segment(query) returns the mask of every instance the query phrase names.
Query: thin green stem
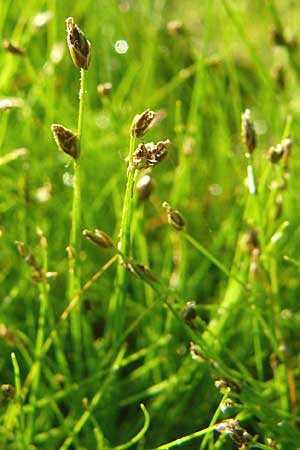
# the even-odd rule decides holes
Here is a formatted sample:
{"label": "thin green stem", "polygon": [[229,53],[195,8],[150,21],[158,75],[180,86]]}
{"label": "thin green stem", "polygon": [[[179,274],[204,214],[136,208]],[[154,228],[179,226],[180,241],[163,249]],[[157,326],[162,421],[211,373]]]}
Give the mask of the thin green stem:
{"label": "thin green stem", "polygon": [[[48,286],[47,281],[45,278],[39,285],[40,311],[39,310],[38,327],[35,348],[35,369],[32,380],[31,394],[30,395],[29,402],[31,405],[31,410],[28,418],[27,435],[27,440],[29,446],[34,432],[34,424],[36,405],[37,394],[39,389],[41,370],[41,364],[43,356],[43,347],[45,332],[46,316],[48,308]],[[42,250],[43,262],[43,270],[46,274],[48,270],[48,260],[47,241],[43,234],[39,233],[41,238],[40,242]]]}
{"label": "thin green stem", "polygon": [[144,415],[144,424],[141,430],[132,438],[127,442],[118,446],[114,447],[114,450],[124,450],[131,447],[142,439],[149,427],[150,423],[150,416],[145,406],[141,403],[140,406]]}
{"label": "thin green stem", "polygon": [[[131,135],[129,151],[129,163],[127,175],[127,181],[123,206],[118,248],[121,252],[127,256],[129,256],[131,252],[131,225],[134,207],[134,189],[136,182],[138,173],[132,165],[132,159],[135,146],[135,137]],[[115,343],[118,340],[117,337],[121,334],[124,321],[124,307],[126,294],[127,275],[121,257],[117,269],[115,289],[109,305],[108,318],[108,328],[110,334],[111,332]]]}
{"label": "thin green stem", "polygon": [[[74,162],[74,183],[73,194],[72,217],[69,251],[69,301],[73,299],[76,292],[80,290],[80,266],[79,261],[81,237],[80,233],[81,221],[81,182],[80,163],[84,115],[84,111],[86,100],[86,71],[82,68],[80,71],[80,76],[79,107],[77,133],[79,149],[79,153],[77,158]],[[71,314],[71,331],[74,344],[75,355],[77,367],[79,370],[82,361],[81,356],[82,351],[81,326],[80,310],[78,305]]]}
{"label": "thin green stem", "polygon": [[23,402],[21,386],[20,370],[18,362],[14,351],[11,355],[12,363],[14,372],[15,388],[16,389],[15,394],[15,398],[18,409],[18,414],[17,414],[19,425],[17,438],[18,438],[20,450],[24,450],[28,448],[25,442],[25,424],[23,408]]}
{"label": "thin green stem", "polygon": [[[214,426],[219,418],[221,411],[222,405],[228,397],[230,393],[230,389],[227,389],[222,398],[212,418],[210,422],[209,427]],[[199,450],[204,450],[206,446],[211,435],[210,434],[206,434],[200,446]]]}
{"label": "thin green stem", "polygon": [[210,432],[214,430],[216,426],[211,426],[191,434],[187,436],[182,436],[184,437],[175,440],[168,443],[155,448],[155,450],[167,450],[173,447],[182,445],[183,444],[192,440],[200,437],[205,435],[205,434]]}
{"label": "thin green stem", "polygon": [[197,241],[185,231],[181,231],[181,233],[184,237],[187,240],[204,256],[208,259],[224,273],[228,278],[232,278],[247,290],[248,290],[248,286],[238,277],[233,273],[221,262],[214,256],[204,247]]}
{"label": "thin green stem", "polygon": [[33,375],[31,391],[29,401],[32,406],[29,416],[28,420],[27,433],[27,440],[29,446],[34,432],[34,424],[36,405],[37,394],[39,389],[40,382],[41,368],[41,362],[43,354],[43,347],[45,331],[45,321],[47,309],[48,302],[48,298],[47,285],[45,281],[39,284],[40,296],[40,310],[38,322],[38,328],[36,340],[35,351],[35,361],[36,359],[35,371]]}
{"label": "thin green stem", "polygon": [[103,395],[105,393],[108,386],[111,382],[113,377],[115,376],[116,370],[119,366],[123,359],[125,351],[125,347],[123,347],[117,355],[109,372],[106,379],[103,382],[90,402],[88,410],[84,411],[80,418],[78,419],[69,435],[65,440],[59,449],[60,450],[67,450],[71,445],[78,434],[82,429],[90,418],[91,414],[97,406]]}

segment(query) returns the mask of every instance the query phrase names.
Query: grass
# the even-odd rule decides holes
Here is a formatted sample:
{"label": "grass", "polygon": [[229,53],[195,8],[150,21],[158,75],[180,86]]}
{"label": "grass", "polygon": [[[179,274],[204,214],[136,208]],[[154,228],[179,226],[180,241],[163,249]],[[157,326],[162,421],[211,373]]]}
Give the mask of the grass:
{"label": "grass", "polygon": [[[0,448],[5,450],[50,449],[160,449],[177,448],[206,450],[231,449],[299,450],[299,266],[300,232],[298,159],[300,107],[298,28],[300,13],[297,3],[288,0],[240,1],[222,0],[197,2],[170,0],[126,2],[102,0],[79,2],[0,1],[0,37],[26,50],[23,56],[0,49],[0,170],[2,183],[0,191],[0,374]],[[138,144],[168,140],[172,143],[165,158],[153,166],[150,174],[155,186],[149,198],[140,201],[136,185],[143,171],[133,163]],[[66,43],[65,18],[72,16],[92,44],[92,57],[81,91],[87,95],[79,104],[80,70],[73,65]],[[79,162],[58,151],[51,132],[52,123],[60,123],[79,134],[80,145],[80,177],[73,177]],[[158,113],[159,121],[141,138],[132,138],[132,120],[148,108]],[[250,108],[257,139],[257,147],[247,157],[241,133],[241,114]],[[114,245],[91,245],[82,235],[82,230],[104,230]],[[185,228],[170,225],[164,201],[181,214]],[[99,96],[98,83],[113,83],[108,96]],[[117,53],[115,44],[122,39],[129,43],[127,52]],[[68,257],[66,246],[75,247],[75,260]],[[291,154],[285,153],[288,137],[293,140]],[[284,154],[278,162],[274,162],[282,150]]]}

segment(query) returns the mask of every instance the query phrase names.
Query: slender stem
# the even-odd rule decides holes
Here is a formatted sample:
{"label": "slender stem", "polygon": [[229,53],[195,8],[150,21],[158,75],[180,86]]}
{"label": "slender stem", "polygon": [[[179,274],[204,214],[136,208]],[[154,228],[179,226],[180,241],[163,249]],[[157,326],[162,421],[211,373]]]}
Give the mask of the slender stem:
{"label": "slender stem", "polygon": [[122,215],[120,234],[119,242],[118,247],[123,253],[129,256],[130,250],[131,241],[130,230],[130,224],[132,217],[133,209],[132,211],[133,203],[133,191],[136,177],[135,174],[137,173],[132,164],[132,157],[134,150],[135,143],[135,139],[132,135],[130,140],[129,157],[129,164],[126,189],[124,201]]}
{"label": "slender stem", "polygon": [[111,382],[112,379],[115,375],[116,368],[119,366],[123,359],[125,351],[125,348],[122,348],[116,357],[114,361],[111,369],[107,375],[107,377],[102,383],[96,393],[91,400],[89,404],[89,409],[84,412],[77,421],[74,426],[71,432],[59,448],[59,450],[67,450],[72,444],[74,440],[88,421],[95,408],[96,408],[100,401],[107,388]]}
{"label": "slender stem", "polygon": [[[38,321],[38,325],[35,348],[35,368],[34,375],[32,379],[31,393],[30,395],[29,402],[31,405],[31,410],[28,418],[27,433],[27,440],[29,446],[34,432],[34,424],[36,405],[36,401],[40,383],[41,368],[41,364],[43,356],[43,348],[45,332],[46,316],[48,308],[48,285],[46,279],[39,283],[39,288],[40,308]],[[43,270],[46,274],[48,270],[48,260],[47,241],[43,234],[41,234],[41,240],[40,240],[43,258]]]}
{"label": "slender stem", "polygon": [[[132,135],[130,139],[129,156],[129,163],[127,175],[127,181],[123,206],[120,232],[118,246],[119,250],[128,257],[131,251],[131,227],[134,205],[134,201],[133,194],[138,172],[136,170],[132,165],[132,159],[135,146],[135,139]],[[126,271],[122,263],[122,258],[120,258],[120,263],[118,264],[115,285],[115,289],[109,305],[108,318],[108,328],[110,337],[113,336],[114,342],[118,341],[117,336],[121,335],[124,319],[124,307],[126,295],[126,288],[127,280]]]}
{"label": "slender stem", "polygon": [[17,413],[19,424],[18,437],[20,450],[25,450],[27,447],[25,443],[25,424],[23,408],[23,401],[21,389],[21,385],[20,370],[18,362],[15,353],[11,353],[11,356],[14,373],[15,387],[16,391],[15,393],[15,397],[18,408],[18,415]]}
{"label": "slender stem", "polygon": [[181,231],[182,235],[204,256],[208,259],[223,272],[226,276],[235,280],[247,290],[248,290],[248,286],[238,277],[233,273],[221,262],[197,241],[185,231]]}
{"label": "slender stem", "polygon": [[[227,388],[210,422],[209,427],[214,426],[219,418],[221,411],[222,405],[228,397],[230,393],[230,389]],[[199,450],[204,450],[209,440],[212,435],[210,434],[206,434],[199,448]]]}
{"label": "slender stem", "polygon": [[261,194],[261,190],[258,192],[258,185],[257,180],[254,163],[253,154],[246,153],[246,157],[248,161],[247,170],[248,182],[249,194],[255,198],[256,208],[257,212],[258,226],[260,230],[260,238],[262,249],[264,251],[265,245],[264,220],[263,222],[264,215],[262,211],[261,200],[259,193]]}
{"label": "slender stem", "polygon": [[46,282],[42,282],[39,286],[40,292],[40,309],[38,322],[38,326],[35,349],[35,358],[36,362],[34,375],[33,375],[31,391],[30,398],[29,400],[32,407],[28,420],[27,433],[27,440],[29,445],[34,432],[34,423],[36,404],[36,400],[39,387],[40,383],[41,367],[41,359],[43,354],[42,350],[43,346],[45,330],[45,322],[48,300],[48,296]]}
{"label": "slender stem", "polygon": [[144,424],[141,430],[132,438],[126,443],[115,447],[114,450],[124,450],[131,447],[133,445],[141,440],[147,431],[149,427],[150,423],[150,416],[147,410],[143,404],[141,402],[140,406],[144,415]]}
{"label": "slender stem", "polygon": [[[81,208],[81,181],[80,164],[82,137],[84,113],[84,109],[86,100],[86,71],[82,68],[80,71],[80,76],[79,107],[77,132],[79,149],[79,153],[77,158],[74,162],[74,183],[73,194],[72,217],[69,251],[69,300],[71,301],[74,297],[76,292],[80,290],[80,268],[79,259],[81,238],[80,234]],[[78,306],[72,313],[71,318],[71,330],[76,358],[77,368],[81,367],[81,356],[82,350],[80,310]]]}
{"label": "slender stem", "polygon": [[155,450],[167,450],[171,448],[176,446],[180,446],[185,443],[205,435],[206,433],[211,432],[215,429],[215,425],[211,426],[191,434],[187,436],[182,436],[184,437],[175,440],[168,443],[155,448]]}

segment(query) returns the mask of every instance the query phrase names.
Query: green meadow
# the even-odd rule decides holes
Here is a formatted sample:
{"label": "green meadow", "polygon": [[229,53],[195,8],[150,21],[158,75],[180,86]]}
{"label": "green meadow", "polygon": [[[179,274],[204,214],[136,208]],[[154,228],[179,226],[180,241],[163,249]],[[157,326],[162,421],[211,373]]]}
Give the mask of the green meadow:
{"label": "green meadow", "polygon": [[299,450],[300,305],[300,176],[299,140],[300,120],[300,4],[292,0],[26,0],[0,0],[0,450],[126,450],[180,449],[185,450]]}

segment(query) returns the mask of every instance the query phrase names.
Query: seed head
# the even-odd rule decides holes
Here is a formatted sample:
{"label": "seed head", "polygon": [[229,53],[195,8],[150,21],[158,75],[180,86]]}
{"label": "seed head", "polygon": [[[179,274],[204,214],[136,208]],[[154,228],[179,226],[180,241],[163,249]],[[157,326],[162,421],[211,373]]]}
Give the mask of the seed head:
{"label": "seed head", "polygon": [[139,200],[147,200],[150,196],[155,186],[155,184],[150,172],[146,171],[145,172],[138,181],[136,186],[137,188],[138,196]]}
{"label": "seed head", "polygon": [[7,52],[20,56],[24,56],[26,52],[25,49],[22,48],[12,43],[10,40],[6,39],[4,40],[3,41],[3,47]]}
{"label": "seed head", "polygon": [[167,154],[167,149],[170,144],[170,139],[165,141],[160,141],[156,143],[156,144],[152,142],[148,143],[141,143],[137,148],[133,154],[132,164],[134,168],[139,170],[147,168],[152,166],[156,164],[162,160]]}
{"label": "seed head", "polygon": [[13,398],[14,398],[15,393],[15,389],[12,385],[8,384],[2,384],[1,387],[1,395],[3,399],[7,401]]}
{"label": "seed head", "polygon": [[269,151],[268,152],[268,156],[271,163],[276,164],[280,161],[284,154],[284,150],[282,144],[278,144],[278,145],[270,147]]}
{"label": "seed head", "polygon": [[125,262],[123,259],[121,262],[122,264],[127,271],[128,272],[136,278],[139,279],[143,280],[149,283],[152,283],[157,282],[157,279],[150,269],[144,265],[141,264],[132,259],[131,258],[132,263]]}
{"label": "seed head", "polygon": [[172,20],[167,23],[167,30],[169,35],[172,36],[176,36],[183,33],[184,29],[182,22],[178,20]]}
{"label": "seed head", "polygon": [[251,119],[251,113],[250,109],[246,109],[242,116],[241,133],[243,142],[249,154],[252,154],[256,146],[256,134],[253,123]]}
{"label": "seed head", "polygon": [[248,448],[248,444],[250,444],[252,440],[252,436],[244,429],[243,429],[238,421],[233,419],[228,419],[216,424],[215,428],[218,432],[227,434],[235,443],[239,444],[240,448],[240,449],[244,449]]}
{"label": "seed head", "polygon": [[192,326],[193,324],[194,319],[196,319],[197,315],[196,308],[195,310],[196,304],[194,301],[190,301],[186,303],[186,304],[183,311],[183,316],[184,320],[187,325]]}
{"label": "seed head", "polygon": [[225,394],[228,390],[238,393],[240,392],[240,388],[235,381],[229,379],[225,377],[220,377],[222,378],[219,378],[214,381],[215,387],[219,390],[221,394]]}
{"label": "seed head", "polygon": [[112,83],[108,82],[104,83],[102,83],[97,86],[97,91],[100,97],[105,97],[109,96],[112,90]]}
{"label": "seed head", "polygon": [[54,139],[59,149],[60,150],[69,155],[76,160],[79,155],[79,145],[77,135],[72,131],[59,124],[52,124],[51,127]]}
{"label": "seed head", "polygon": [[143,112],[142,113],[135,116],[132,123],[131,132],[132,136],[140,138],[140,137],[144,136],[146,132],[150,129],[156,116],[156,113],[152,111],[148,108]]}
{"label": "seed head", "polygon": [[221,403],[220,408],[222,413],[223,413],[229,409],[233,408],[234,406],[234,400],[228,397],[225,401]]}
{"label": "seed head", "polygon": [[167,209],[168,223],[174,228],[179,231],[183,229],[185,225],[185,224],[184,220],[179,211],[172,208],[167,202],[163,202],[162,206]]}
{"label": "seed head", "polygon": [[111,239],[104,231],[97,229],[93,232],[89,230],[85,229],[82,233],[87,239],[99,247],[100,247],[105,249],[114,247],[114,245]]}
{"label": "seed head", "polygon": [[66,18],[67,36],[67,42],[72,60],[77,67],[81,69],[87,70],[89,66],[91,57],[91,46],[90,42],[86,39],[85,35],[81,29],[77,25],[72,17]]}
{"label": "seed head", "polygon": [[279,29],[275,27],[274,26],[271,30],[271,39],[273,44],[279,46],[284,46],[288,45],[288,42],[286,38],[282,29]]}
{"label": "seed head", "polygon": [[38,264],[34,256],[31,252],[22,241],[15,241],[16,245],[21,256],[31,269],[31,277],[34,282],[41,282],[45,280],[45,274],[43,270]]}

